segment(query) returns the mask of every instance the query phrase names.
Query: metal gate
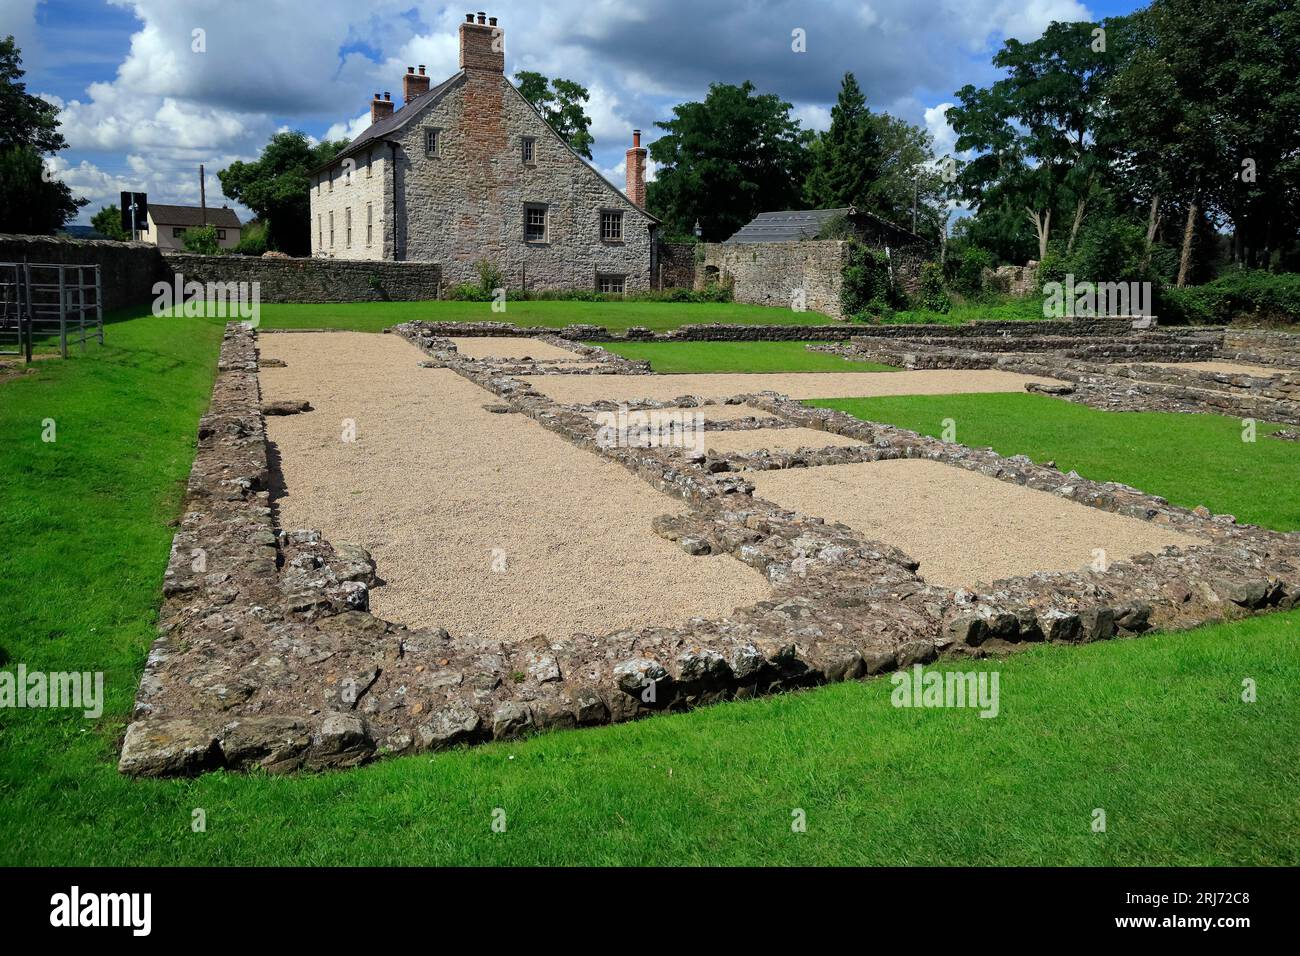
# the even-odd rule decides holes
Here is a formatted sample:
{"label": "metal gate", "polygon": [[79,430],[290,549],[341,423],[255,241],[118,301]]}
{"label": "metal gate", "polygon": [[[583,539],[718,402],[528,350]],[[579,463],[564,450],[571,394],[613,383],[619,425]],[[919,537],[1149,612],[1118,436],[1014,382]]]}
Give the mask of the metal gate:
{"label": "metal gate", "polygon": [[62,357],[68,357],[70,344],[78,344],[84,353],[88,339],[95,339],[102,345],[104,341],[101,274],[99,265],[82,265],[0,262],[0,355],[21,355],[30,363],[34,344],[57,343]]}

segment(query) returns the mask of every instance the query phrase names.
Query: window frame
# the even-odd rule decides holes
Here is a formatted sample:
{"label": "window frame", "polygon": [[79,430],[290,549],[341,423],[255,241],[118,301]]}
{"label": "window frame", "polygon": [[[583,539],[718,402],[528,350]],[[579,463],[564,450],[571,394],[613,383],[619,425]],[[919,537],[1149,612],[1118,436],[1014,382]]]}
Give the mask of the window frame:
{"label": "window frame", "polygon": [[[549,244],[550,239],[549,214],[549,203],[528,202],[524,204],[523,225],[523,241],[530,244],[537,245]],[[532,214],[537,212],[541,213],[541,236],[534,236],[529,233],[534,223],[531,222]]]}
{"label": "window frame", "polygon": [[345,207],[345,248],[352,249],[352,207]]}
{"label": "window frame", "polygon": [[[607,208],[599,210],[599,221],[598,226],[600,239],[603,243],[620,244],[624,243],[625,229],[625,212],[618,209]],[[617,236],[606,235],[606,221],[607,217],[618,223]]]}
{"label": "window frame", "polygon": [[373,242],[373,203],[367,203],[366,208],[366,248],[372,247]]}
{"label": "window frame", "polygon": [[[603,294],[611,294],[626,295],[626,287],[627,275],[614,273],[596,273],[596,292]],[[612,280],[617,280],[618,289],[607,289],[603,287],[607,283],[612,284]]]}
{"label": "window frame", "polygon": [[522,136],[520,141],[521,157],[522,163],[526,166],[535,166],[537,162],[537,137],[533,136]]}
{"label": "window frame", "polygon": [[172,239],[182,239],[186,231],[186,227],[173,227],[173,232]]}
{"label": "window frame", "polygon": [[[442,128],[438,127],[426,127],[424,130],[424,151],[426,156],[435,158],[441,156],[442,134]],[[432,148],[429,147],[432,141]]]}
{"label": "window frame", "polygon": [[334,213],[331,209],[328,214],[329,228],[329,244],[328,248],[332,251],[335,247],[335,228]]}

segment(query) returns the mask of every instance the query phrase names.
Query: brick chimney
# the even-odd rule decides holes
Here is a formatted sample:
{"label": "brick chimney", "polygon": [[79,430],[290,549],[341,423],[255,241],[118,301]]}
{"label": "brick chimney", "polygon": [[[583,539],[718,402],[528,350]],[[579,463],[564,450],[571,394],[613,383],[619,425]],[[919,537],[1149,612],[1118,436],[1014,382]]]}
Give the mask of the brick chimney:
{"label": "brick chimney", "polygon": [[645,180],[647,149],[640,145],[641,131],[637,128],[633,133],[633,143],[626,153],[626,194],[631,201],[637,205],[644,208],[646,203],[646,184]]}
{"label": "brick chimney", "polygon": [[460,69],[504,73],[504,31],[497,25],[497,17],[487,17],[485,13],[479,12],[476,19],[475,14],[466,14],[466,21],[459,26]]}
{"label": "brick chimney", "polygon": [[420,65],[418,75],[415,67],[409,67],[403,78],[403,99],[405,104],[409,104],[417,98],[429,92],[430,88],[430,77],[426,75],[426,69],[424,65]]}
{"label": "brick chimney", "polygon": [[371,113],[372,125],[382,119],[392,115],[394,111],[394,104],[391,100],[390,92],[385,91],[382,96],[376,92],[371,104]]}

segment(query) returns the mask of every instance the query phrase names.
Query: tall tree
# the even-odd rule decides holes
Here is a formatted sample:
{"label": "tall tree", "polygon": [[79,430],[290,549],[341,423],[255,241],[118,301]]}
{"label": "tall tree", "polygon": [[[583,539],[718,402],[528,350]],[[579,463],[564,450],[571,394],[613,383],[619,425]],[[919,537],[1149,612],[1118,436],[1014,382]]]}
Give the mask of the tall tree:
{"label": "tall tree", "polygon": [[912,211],[916,210],[915,231],[933,240],[940,240],[947,215],[948,204],[955,190],[943,177],[941,167],[936,164],[932,137],[927,130],[887,113],[872,113],[871,118],[877,130],[881,158],[877,177],[871,186],[865,208],[900,226],[912,229]]}
{"label": "tall tree", "polygon": [[1123,45],[1104,24],[1054,22],[1033,42],[1008,39],[992,61],[1008,75],[982,90],[968,84],[956,93],[960,103],[949,110],[947,116],[958,136],[957,151],[977,150],[979,155],[963,167],[959,179],[963,197],[974,205],[1011,203],[1020,207],[1034,231],[1040,259],[1045,256],[1055,225],[1066,219],[1069,235],[1076,235],[1101,170],[1095,154],[1098,129],[1105,111],[1104,90],[1120,59]]}
{"label": "tall tree", "polygon": [[224,194],[246,206],[268,225],[268,245],[275,249],[296,256],[310,255],[310,193],[313,170],[335,157],[348,143],[325,141],[313,147],[302,132],[276,133],[255,162],[237,161],[218,173]]}
{"label": "tall tree", "polygon": [[872,199],[872,188],[880,177],[883,158],[879,132],[853,73],[845,72],[836,103],[832,108],[830,128],[814,140],[811,150],[811,168],[803,187],[804,201],[813,208],[868,207]]}
{"label": "tall tree", "polygon": [[74,216],[87,200],[74,197],[67,185],[48,176],[42,156],[55,154],[68,147],[59,129],[58,110],[53,104],[26,92],[20,52],[12,35],[0,40],[0,232],[50,234]]}
{"label": "tall tree", "polygon": [[551,80],[539,73],[531,71],[520,71],[515,74],[516,84],[520,92],[539,112],[552,128],[577,152],[589,160],[593,158],[591,148],[595,139],[589,132],[592,120],[586,112],[586,104],[589,99],[589,90],[574,81],[558,78]]}
{"label": "tall tree", "polygon": [[649,210],[665,221],[667,235],[688,235],[698,220],[706,241],[722,241],[760,212],[797,207],[800,201],[800,185],[807,176],[809,135],[790,114],[791,104],[772,94],[757,94],[754,85],[747,81],[740,85],[713,83],[703,102],[688,102],[673,107],[674,119],[655,124],[666,132],[648,148],[658,167],[655,180],[647,185]]}

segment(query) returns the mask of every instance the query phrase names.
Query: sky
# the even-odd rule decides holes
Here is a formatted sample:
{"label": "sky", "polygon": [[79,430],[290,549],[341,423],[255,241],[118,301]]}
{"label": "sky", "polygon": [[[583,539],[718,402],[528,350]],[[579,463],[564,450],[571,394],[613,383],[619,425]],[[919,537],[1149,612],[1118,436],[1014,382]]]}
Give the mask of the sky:
{"label": "sky", "polygon": [[[412,0],[0,0],[0,36],[15,34],[23,57],[28,90],[58,105],[69,148],[50,161],[55,173],[90,202],[77,221],[82,224],[123,190],[146,191],[153,202],[198,205],[200,162],[206,166],[209,205],[231,204],[247,219],[248,212],[222,195],[216,172],[235,160],[253,160],[274,132],[300,129],[314,139],[351,139],[368,125],[370,97],[387,89],[398,100],[406,67],[425,63],[435,84],[457,71],[457,27],[470,7]],[[710,83],[752,81],[760,91],[780,94],[807,128],[825,129],[844,71],[854,72],[873,110],[889,112],[930,129],[940,156],[951,150],[953,138],[943,114],[960,86],[996,79],[990,58],[1006,36],[1032,40],[1053,20],[1093,20],[1139,8],[1136,0],[563,0],[495,3],[485,10],[504,28],[507,75],[523,69],[576,81],[589,89],[595,166],[620,189],[624,184],[624,155],[636,127],[650,143],[677,103],[703,98]],[[802,31],[804,51],[796,51],[795,31]]]}

